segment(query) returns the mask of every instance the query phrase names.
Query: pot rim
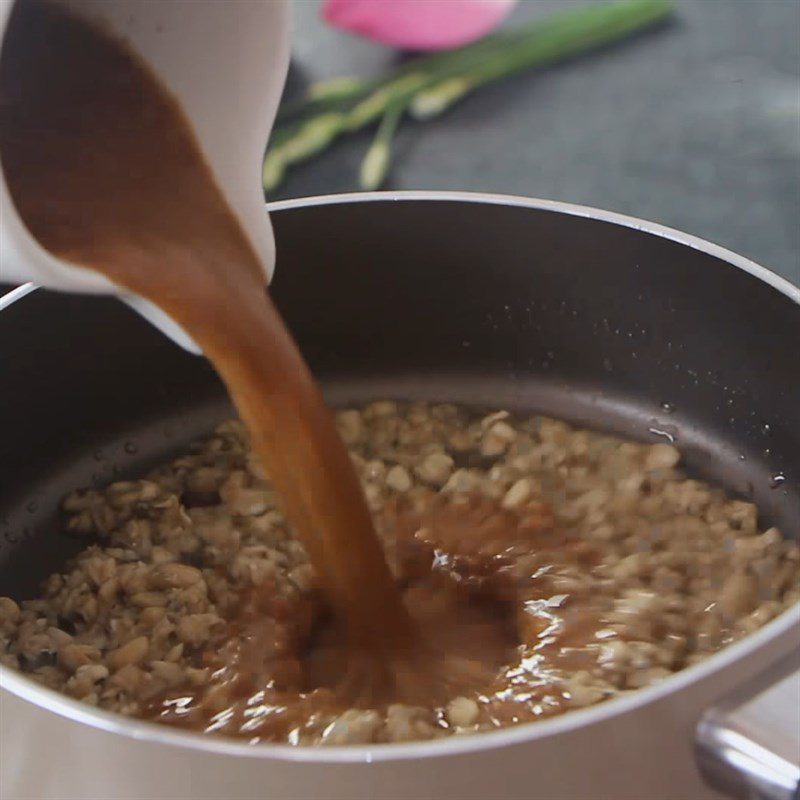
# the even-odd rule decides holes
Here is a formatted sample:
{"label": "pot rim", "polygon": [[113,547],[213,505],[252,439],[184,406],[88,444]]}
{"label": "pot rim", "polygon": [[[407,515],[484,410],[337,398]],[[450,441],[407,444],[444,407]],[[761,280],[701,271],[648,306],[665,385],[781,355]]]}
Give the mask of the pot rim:
{"label": "pot rim", "polygon": [[[180,730],[98,709],[42,686],[10,667],[0,665],[0,688],[44,709],[100,730],[159,745],[191,749],[212,754],[305,763],[365,763],[422,759],[459,755],[535,741],[541,738],[566,733],[582,726],[596,724],[649,705],[700,680],[707,679],[800,625],[800,603],[796,603],[756,632],[656,685],[638,690],[632,694],[552,718],[485,733],[403,744],[380,744],[331,747],[298,746],[265,743],[254,746],[240,741]],[[596,220],[626,227],[673,241],[717,258],[758,278],[800,306],[800,288],[760,265],[723,247],[671,228],[618,213],[563,202],[509,195],[451,191],[399,191],[350,193],[307,197],[268,203],[267,210],[271,212],[307,207],[369,202],[404,201],[442,201],[522,207]],[[19,301],[36,289],[33,284],[25,284],[0,297],[0,311]]]}
{"label": "pot rim", "polygon": [[495,205],[528,208],[596,220],[630,228],[684,245],[722,260],[756,277],[800,305],[800,287],[769,269],[727,248],[696,236],[655,222],[595,207],[541,198],[495,193],[443,190],[404,190],[398,191],[356,192],[311,196],[268,202],[267,209],[271,212],[309,207],[370,202],[403,201],[425,201],[454,202]]}

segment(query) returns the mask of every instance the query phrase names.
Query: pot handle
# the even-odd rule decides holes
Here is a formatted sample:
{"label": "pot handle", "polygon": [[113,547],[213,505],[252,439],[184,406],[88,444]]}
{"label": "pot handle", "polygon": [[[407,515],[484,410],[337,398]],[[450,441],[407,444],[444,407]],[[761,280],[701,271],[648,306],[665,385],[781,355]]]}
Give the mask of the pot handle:
{"label": "pot handle", "polygon": [[800,648],[771,668],[737,689],[703,714],[696,729],[695,750],[700,771],[707,783],[728,796],[742,800],[800,800]]}

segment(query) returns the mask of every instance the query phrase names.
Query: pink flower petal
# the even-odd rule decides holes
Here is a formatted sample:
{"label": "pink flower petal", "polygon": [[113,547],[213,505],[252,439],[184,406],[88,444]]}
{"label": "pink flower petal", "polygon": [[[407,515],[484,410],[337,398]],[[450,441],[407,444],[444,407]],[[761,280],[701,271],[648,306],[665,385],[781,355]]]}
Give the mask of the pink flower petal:
{"label": "pink flower petal", "polygon": [[435,50],[455,48],[479,39],[495,27],[514,7],[516,0],[325,0],[322,12],[325,20],[332,25],[397,48],[417,50]]}

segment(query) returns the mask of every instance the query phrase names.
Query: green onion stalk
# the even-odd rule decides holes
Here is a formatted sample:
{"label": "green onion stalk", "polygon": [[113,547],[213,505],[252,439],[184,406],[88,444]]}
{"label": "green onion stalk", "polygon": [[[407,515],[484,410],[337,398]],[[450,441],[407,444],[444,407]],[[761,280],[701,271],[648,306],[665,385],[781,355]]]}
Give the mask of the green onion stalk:
{"label": "green onion stalk", "polygon": [[289,167],[310,159],[328,148],[336,139],[377,123],[377,132],[360,168],[361,188],[372,190],[380,187],[389,172],[392,140],[405,113],[420,121],[435,118],[480,87],[516,74],[555,63],[615,42],[660,23],[668,17],[672,9],[671,0],[616,0],[609,3],[570,10],[486,37],[478,42],[459,49],[410,60],[392,72],[377,79],[339,78],[313,84],[302,101],[283,110],[265,157],[262,176],[265,191],[271,191],[279,185]]}

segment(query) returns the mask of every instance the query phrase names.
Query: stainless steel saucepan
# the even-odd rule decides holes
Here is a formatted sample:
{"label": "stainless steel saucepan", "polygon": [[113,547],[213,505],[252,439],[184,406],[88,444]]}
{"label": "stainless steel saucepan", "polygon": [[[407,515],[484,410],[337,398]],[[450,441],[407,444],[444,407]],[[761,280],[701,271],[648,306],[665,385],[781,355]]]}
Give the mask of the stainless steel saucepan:
{"label": "stainless steel saucepan", "polygon": [[[333,404],[380,397],[444,399],[539,411],[645,440],[675,439],[690,470],[758,503],[765,520],[797,538],[800,530],[800,290],[742,257],[688,235],[616,214],[540,200],[466,194],[402,193],[315,198],[272,205],[279,260],[272,292]],[[18,673],[0,668],[0,794],[4,798],[256,799],[325,798],[616,800],[702,800],[727,795],[787,800],[798,797],[800,608],[795,607],[748,638],[659,685],[596,707],[486,735],[416,744],[307,749],[261,746],[183,732],[105,713],[43,688]],[[32,596],[39,582],[82,546],[59,532],[58,501],[70,489],[137,473],[179,450],[229,412],[221,386],[206,362],[175,347],[117,300],[18,290],[0,302],[0,595]]]}

